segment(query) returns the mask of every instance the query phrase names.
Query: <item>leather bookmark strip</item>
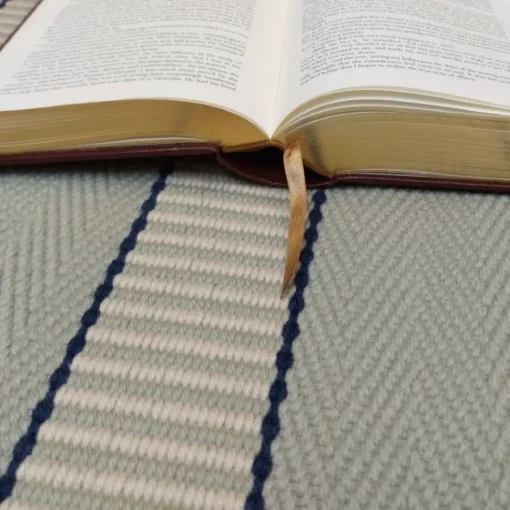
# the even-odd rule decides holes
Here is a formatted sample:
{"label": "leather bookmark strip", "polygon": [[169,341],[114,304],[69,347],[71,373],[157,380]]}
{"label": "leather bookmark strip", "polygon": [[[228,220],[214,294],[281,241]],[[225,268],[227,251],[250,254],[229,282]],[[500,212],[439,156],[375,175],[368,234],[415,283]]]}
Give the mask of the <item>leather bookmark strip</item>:
{"label": "leather bookmark strip", "polygon": [[287,251],[287,255],[282,286],[282,298],[286,291],[293,283],[299,264],[299,259],[304,239],[305,228],[307,217],[307,196],[303,161],[299,141],[294,141],[285,148],[284,155],[284,164],[285,172],[290,194],[290,212]]}

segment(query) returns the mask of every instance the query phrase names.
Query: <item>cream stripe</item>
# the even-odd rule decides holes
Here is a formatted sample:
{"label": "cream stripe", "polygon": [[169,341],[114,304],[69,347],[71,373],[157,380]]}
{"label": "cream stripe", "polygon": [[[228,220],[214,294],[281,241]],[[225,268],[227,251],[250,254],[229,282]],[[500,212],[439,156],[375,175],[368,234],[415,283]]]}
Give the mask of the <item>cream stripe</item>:
{"label": "cream stripe", "polygon": [[25,19],[28,15],[34,6],[37,2],[37,0],[32,0],[27,2],[23,2],[19,0],[10,0],[4,6],[0,12],[0,21],[3,20],[4,16],[9,17],[16,16],[19,23]]}
{"label": "cream stripe", "polygon": [[[45,506],[41,506],[39,505],[35,506],[31,504],[29,505],[25,503],[21,503],[8,499],[2,503],[1,508],[3,510],[49,510],[49,508]],[[55,507],[52,509],[55,510]]]}
{"label": "cream stripe", "polygon": [[[253,293],[250,289],[245,286],[239,289],[232,286],[228,289],[222,289],[212,284],[192,283],[193,282],[174,280],[163,280],[142,276],[118,275],[115,279],[115,287],[118,288],[140,291],[144,291],[188,298],[212,301],[217,301],[221,303],[234,303],[242,305],[274,310],[286,310],[288,303],[288,299],[282,299],[276,294],[264,295]],[[269,288],[269,292],[275,289]]]}
{"label": "cream stripe", "polygon": [[0,48],[3,43],[12,33],[17,27],[19,23],[15,22],[16,21],[10,22],[2,21],[0,25],[0,34],[2,34],[2,39],[0,39]]}
{"label": "cream stripe", "polygon": [[165,192],[167,195],[175,192],[175,188],[183,187],[188,188],[203,189],[218,190],[226,194],[239,195],[250,195],[260,197],[273,198],[288,202],[288,192],[284,189],[278,189],[253,185],[241,184],[234,184],[228,183],[224,180],[220,179],[217,181],[201,179],[196,177],[186,177],[182,171],[170,177],[171,185]]}
{"label": "cream stripe", "polygon": [[201,228],[219,230],[223,232],[238,233],[244,233],[269,237],[274,237],[287,238],[287,228],[268,225],[262,225],[232,220],[224,220],[203,216],[196,216],[178,213],[169,213],[156,211],[152,211],[149,216],[149,221],[154,222],[160,222],[172,225],[180,225]]}
{"label": "cream stripe", "polygon": [[143,304],[139,302],[117,300],[107,300],[103,302],[100,309],[102,314],[112,316],[119,316],[176,323],[192,326],[198,326],[242,333],[252,333],[265,336],[269,335],[278,336],[282,327],[280,322],[261,315],[257,318],[249,318],[232,315],[207,313],[197,309],[196,310],[159,307]]}
{"label": "cream stripe", "polygon": [[269,350],[246,348],[230,344],[210,342],[194,339],[183,339],[167,336],[145,333],[134,333],[128,330],[109,329],[96,325],[89,330],[87,336],[87,342],[93,342],[133,348],[149,349],[153,351],[172,352],[200,357],[213,360],[218,359],[244,363],[250,363],[270,367],[275,363],[275,353]]}
{"label": "cream stripe", "polygon": [[279,204],[276,206],[266,205],[246,204],[233,200],[229,197],[223,195],[221,198],[201,196],[197,196],[189,194],[174,194],[169,193],[160,195],[158,202],[177,205],[215,209],[242,214],[276,218],[276,217],[288,219],[288,209]]}
{"label": "cream stripe", "polygon": [[34,7],[38,0],[34,0],[27,2],[20,2],[20,0],[9,0],[4,7],[0,9],[0,22],[2,22],[6,19],[12,20],[16,22],[16,26],[20,25],[30,13]]}
{"label": "cream stripe", "polygon": [[19,12],[28,13],[38,2],[38,0],[11,0],[6,3],[3,9],[7,9],[8,8],[12,10],[18,10]]}
{"label": "cream stripe", "polygon": [[90,469],[77,469],[69,465],[37,461],[31,458],[21,466],[18,472],[18,478],[25,481],[48,485],[54,488],[60,488],[100,494],[113,497],[119,496],[136,500],[168,505],[172,504],[191,509],[226,510],[240,510],[244,501],[244,495],[228,491],[207,489],[201,486],[194,486],[175,483],[168,480],[161,481],[149,480],[138,477],[130,477],[118,472],[101,472]]}
{"label": "cream stripe", "polygon": [[168,385],[180,386],[197,390],[230,394],[238,394],[249,398],[265,400],[269,389],[267,384],[262,382],[230,377],[218,374],[176,369],[145,364],[132,361],[118,360],[110,360],[82,355],[75,358],[72,367],[72,371],[78,373],[104,376],[142,382],[158,383]]}
{"label": "cream stripe", "polygon": [[7,12],[7,13],[0,10],[0,22],[4,25],[8,25],[13,28],[18,26],[22,18],[20,20],[20,14],[11,12],[11,13]]}
{"label": "cream stripe", "polygon": [[22,23],[32,10],[36,4],[38,0],[30,0],[26,1],[20,0],[10,0],[5,6],[0,9],[0,47],[16,28]]}
{"label": "cream stripe", "polygon": [[227,241],[216,238],[186,236],[182,236],[170,234],[154,233],[150,231],[144,231],[139,234],[138,238],[142,242],[154,244],[170,245],[185,248],[189,248],[205,250],[212,250],[223,253],[227,253],[252,257],[266,258],[279,261],[284,259],[284,246],[280,249],[272,247],[267,247],[256,244],[244,243],[240,243],[232,241]]}
{"label": "cream stripe", "polygon": [[251,468],[252,456],[230,450],[201,445],[138,436],[130,434],[120,434],[109,429],[105,429],[81,427],[65,423],[55,423],[48,421],[41,427],[38,437],[39,441],[58,443],[83,448],[94,448],[105,451],[133,456],[145,457],[151,460],[166,461],[217,469],[244,474],[248,474]]}
{"label": "cream stripe", "polygon": [[236,413],[219,410],[168,402],[155,401],[95,391],[75,389],[64,387],[56,394],[56,404],[69,406],[81,409],[88,409],[98,411],[114,412],[127,415],[135,415],[163,422],[208,427],[214,429],[232,430],[238,433],[258,434],[260,421],[257,416],[247,413]]}

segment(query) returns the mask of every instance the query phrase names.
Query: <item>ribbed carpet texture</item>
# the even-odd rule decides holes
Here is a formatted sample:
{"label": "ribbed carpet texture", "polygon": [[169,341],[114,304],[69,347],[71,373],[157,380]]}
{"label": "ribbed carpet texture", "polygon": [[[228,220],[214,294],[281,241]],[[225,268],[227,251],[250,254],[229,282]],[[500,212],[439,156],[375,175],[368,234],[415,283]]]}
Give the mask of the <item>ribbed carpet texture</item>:
{"label": "ribbed carpet texture", "polygon": [[140,162],[57,166],[25,172],[6,170],[0,176],[2,320],[1,508],[42,510],[75,508],[306,509],[507,508],[510,485],[508,465],[510,356],[508,304],[510,300],[510,197],[499,195],[371,189],[341,189],[310,193],[310,219],[295,290],[288,301],[278,297],[285,248],[288,205],[286,191],[265,188],[236,180],[214,168],[184,164],[162,171]]}
{"label": "ribbed carpet texture", "polygon": [[[239,180],[214,167],[184,162],[164,163],[141,161],[71,164],[0,170],[0,505],[3,510],[133,509],[252,510],[425,510],[434,509],[501,510],[510,508],[510,197],[506,195],[357,188],[309,192],[309,219],[295,287],[285,300],[279,297],[287,234],[288,198],[286,190],[265,188]],[[0,32],[29,5],[28,0],[9,0],[0,10]]]}
{"label": "ribbed carpet texture", "polygon": [[37,4],[39,0],[0,0],[0,48],[11,34],[22,23],[25,18]]}

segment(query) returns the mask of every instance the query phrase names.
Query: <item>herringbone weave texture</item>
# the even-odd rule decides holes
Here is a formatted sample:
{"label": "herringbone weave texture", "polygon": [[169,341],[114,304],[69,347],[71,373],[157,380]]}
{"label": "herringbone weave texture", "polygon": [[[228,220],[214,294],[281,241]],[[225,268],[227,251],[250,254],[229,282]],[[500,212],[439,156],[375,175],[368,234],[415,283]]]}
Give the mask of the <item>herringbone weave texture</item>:
{"label": "herringbone weave texture", "polygon": [[288,398],[282,405],[282,431],[275,442],[273,471],[265,490],[269,509],[433,509],[510,509],[509,443],[510,439],[510,200],[509,196],[372,189],[329,190],[305,299],[307,304],[300,317],[301,336],[295,342],[293,367],[288,373]]}
{"label": "herringbone weave texture", "polygon": [[[279,423],[272,448],[272,464],[258,464],[254,472],[268,474],[263,493],[267,509],[427,509],[431,508],[508,509],[510,488],[508,471],[510,351],[508,347],[510,283],[510,200],[507,196],[369,189],[328,190],[296,338]],[[20,465],[14,490],[2,507],[13,510],[150,508],[241,509],[252,487],[252,465],[261,445],[260,431],[270,392],[283,390],[281,384],[268,391],[276,373],[273,367],[288,311],[277,295],[285,247],[287,193],[240,182],[206,167],[201,171],[189,166],[170,175],[113,285],[113,291],[102,303],[99,321],[87,331],[85,348],[73,359],[69,381],[57,391],[53,415],[38,429],[36,449]],[[2,176],[17,184],[4,187],[4,215],[15,210],[3,233],[20,247],[1,255],[10,265],[2,274],[3,301],[11,307],[2,317],[14,338],[3,348],[8,354],[2,375],[2,447],[4,468],[36,402],[65,347],[65,332],[71,339],[70,327],[55,329],[62,320],[77,322],[87,305],[63,308],[49,290],[58,280],[50,277],[58,247],[43,248],[36,231],[64,243],[77,232],[85,245],[97,238],[85,256],[72,252],[83,264],[108,238],[78,227],[89,203],[96,205],[94,217],[114,225],[109,217],[127,216],[124,225],[138,214],[126,204],[141,202],[148,192],[147,180],[121,173],[125,186],[112,188],[112,177],[84,175],[86,193],[73,194],[63,183],[58,195],[76,208],[52,205],[43,180],[31,182],[29,175]],[[43,317],[41,334],[23,343],[22,315]],[[29,234],[13,235],[21,230],[31,203],[38,205],[39,214]],[[69,266],[59,277],[81,295],[84,283]],[[51,173],[50,181],[66,183],[70,176]],[[108,206],[102,208],[100,195],[110,188]],[[84,273],[108,264],[97,259]],[[39,316],[34,304],[48,300]],[[139,192],[129,191],[129,182],[138,183]],[[44,229],[52,210],[60,211]]]}
{"label": "herringbone weave texture", "polygon": [[24,171],[3,168],[0,175],[0,472],[4,472],[11,457],[13,446],[28,426],[32,409],[46,391],[48,378],[61,359],[67,343],[77,330],[81,316],[91,301],[95,289],[104,277],[105,268],[114,257],[123,238],[157,174],[152,165],[136,163],[57,165],[49,171],[36,166]]}

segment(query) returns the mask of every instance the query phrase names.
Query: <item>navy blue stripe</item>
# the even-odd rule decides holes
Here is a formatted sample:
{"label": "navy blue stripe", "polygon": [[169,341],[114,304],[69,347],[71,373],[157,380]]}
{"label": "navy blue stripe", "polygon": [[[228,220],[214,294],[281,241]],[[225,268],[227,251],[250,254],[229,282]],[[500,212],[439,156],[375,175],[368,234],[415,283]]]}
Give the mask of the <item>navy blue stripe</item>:
{"label": "navy blue stripe", "polygon": [[273,442],[280,432],[279,406],[287,397],[287,389],[286,376],[293,363],[293,344],[300,333],[298,319],[305,306],[304,293],[309,281],[309,269],[314,257],[313,249],[318,237],[318,226],[322,218],[321,206],[326,200],[326,193],[322,190],[317,190],[312,197],[314,205],[309,217],[309,226],[305,234],[305,245],[300,256],[301,265],[296,275],[295,282],[295,291],[289,302],[288,310],[289,314],[288,319],[283,327],[282,334],[283,343],[277,355],[275,365],[277,369],[277,375],[271,386],[269,394],[270,407],[263,420],[261,430],[262,440],[261,447],[252,464],[253,483],[251,491],[245,503],[245,510],[264,510],[265,505],[263,494],[264,485],[272,470],[273,464],[271,448]]}
{"label": "navy blue stripe", "polygon": [[0,0],[0,8],[4,7],[7,3],[10,0]]}
{"label": "navy blue stripe", "polygon": [[150,195],[142,205],[140,215],[132,224],[129,234],[121,243],[117,257],[109,264],[104,281],[95,291],[93,301],[90,307],[81,318],[81,325],[77,333],[68,343],[65,355],[61,363],[51,376],[46,394],[43,399],[38,402],[32,413],[30,424],[26,432],[18,441],[13,450],[11,460],[5,473],[0,479],[0,503],[4,501],[12,494],[16,481],[17,472],[21,465],[32,453],[37,441],[37,436],[40,428],[51,416],[55,406],[55,398],[57,391],[67,383],[71,372],[70,368],[74,358],[84,349],[86,342],[86,335],[89,328],[97,323],[100,316],[100,305],[112,293],[114,277],[123,271],[128,253],[134,249],[137,242],[138,234],[146,228],[148,215],[155,208],[158,195],[165,187],[166,178],[173,168],[167,167],[162,170],[159,177],[152,185]]}

